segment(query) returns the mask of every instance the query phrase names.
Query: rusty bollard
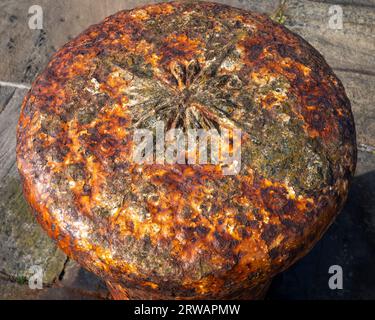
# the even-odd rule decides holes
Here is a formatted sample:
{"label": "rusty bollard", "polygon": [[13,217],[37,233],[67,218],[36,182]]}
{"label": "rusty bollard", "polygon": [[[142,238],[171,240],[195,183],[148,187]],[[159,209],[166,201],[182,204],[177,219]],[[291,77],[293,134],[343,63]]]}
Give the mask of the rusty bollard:
{"label": "rusty bollard", "polygon": [[[350,105],[342,85],[320,54],[300,37],[263,15],[209,2],[174,2],[146,6],[118,13],[89,28],[58,51],[33,84],[23,103],[17,135],[17,159],[25,196],[38,221],[64,252],[83,266],[104,279],[115,299],[258,299],[263,297],[273,276],[284,270],[307,253],[320,238],[340,210],[347,196],[349,181],[355,170],[356,156],[355,130]],[[195,132],[212,133],[205,149],[199,148],[201,141],[188,135]],[[151,141],[152,149],[134,156],[145,141]],[[181,137],[184,153],[169,152]],[[221,143],[216,158],[214,142]],[[206,161],[201,161],[206,152]]]}

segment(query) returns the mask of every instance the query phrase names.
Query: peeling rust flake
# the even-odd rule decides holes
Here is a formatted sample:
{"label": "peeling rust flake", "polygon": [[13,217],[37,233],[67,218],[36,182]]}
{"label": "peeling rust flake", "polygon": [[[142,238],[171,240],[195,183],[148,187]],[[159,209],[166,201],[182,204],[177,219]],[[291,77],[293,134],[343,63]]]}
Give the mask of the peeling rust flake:
{"label": "peeling rust flake", "polygon": [[[107,282],[115,298],[167,298],[190,299],[257,298],[273,276],[307,253],[321,236],[341,208],[348,192],[348,183],[355,170],[356,156],[355,130],[349,101],[340,82],[319,53],[301,38],[263,15],[208,2],[173,2],[146,6],[120,12],[89,28],[55,54],[45,70],[35,81],[23,103],[17,134],[17,159],[25,196],[43,227],[66,253]],[[219,164],[191,165],[136,164],[132,159],[133,133],[136,128],[152,129],[157,121],[163,121],[166,129],[242,129],[242,169],[237,175],[223,175]]]}

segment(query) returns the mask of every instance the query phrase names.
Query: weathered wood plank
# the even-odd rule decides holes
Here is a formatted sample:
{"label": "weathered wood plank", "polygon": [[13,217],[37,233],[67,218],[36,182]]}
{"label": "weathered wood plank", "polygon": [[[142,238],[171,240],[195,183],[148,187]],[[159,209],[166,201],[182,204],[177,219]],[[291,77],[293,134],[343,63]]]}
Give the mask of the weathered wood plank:
{"label": "weathered wood plank", "polygon": [[4,110],[6,105],[8,104],[10,100],[13,96],[16,89],[11,87],[1,87],[0,85],[0,113]]}
{"label": "weathered wood plank", "polygon": [[358,144],[363,144],[373,146],[375,146],[375,108],[374,104],[375,90],[375,76],[351,72],[349,71],[336,71],[337,75],[342,81],[346,89],[347,94],[352,104],[352,109],[355,120]]}
{"label": "weathered wood plank", "polygon": [[330,3],[323,3],[311,1],[304,1],[288,0],[285,12],[287,18],[286,22],[286,26],[295,32],[301,35],[322,53],[330,65],[335,69],[346,69],[361,73],[362,72],[375,72],[375,64],[374,60],[375,52],[375,8],[371,8],[351,5],[341,5],[343,12],[343,29],[339,30],[331,29],[328,24],[330,16],[329,11]]}

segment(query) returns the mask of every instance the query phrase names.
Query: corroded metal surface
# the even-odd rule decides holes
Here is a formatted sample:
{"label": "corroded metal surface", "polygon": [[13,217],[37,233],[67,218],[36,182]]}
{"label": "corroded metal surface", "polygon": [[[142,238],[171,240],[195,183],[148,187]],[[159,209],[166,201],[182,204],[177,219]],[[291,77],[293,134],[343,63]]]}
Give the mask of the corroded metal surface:
{"label": "corroded metal surface", "polygon": [[[46,69],[36,80],[24,101],[19,122],[17,153],[19,170],[23,180],[24,193],[42,226],[64,251],[88,269],[104,278],[118,297],[141,298],[213,298],[258,297],[270,277],[283,270],[307,252],[322,235],[342,206],[348,191],[348,183],[355,169],[356,155],[354,124],[349,102],[341,84],[319,53],[298,36],[262,15],[212,3],[175,2],[148,6],[118,13],[91,27],[56,53]],[[224,176],[220,165],[138,165],[131,160],[133,128],[152,128],[157,120],[166,122],[166,128],[240,128],[242,132],[242,166],[239,175]]]}

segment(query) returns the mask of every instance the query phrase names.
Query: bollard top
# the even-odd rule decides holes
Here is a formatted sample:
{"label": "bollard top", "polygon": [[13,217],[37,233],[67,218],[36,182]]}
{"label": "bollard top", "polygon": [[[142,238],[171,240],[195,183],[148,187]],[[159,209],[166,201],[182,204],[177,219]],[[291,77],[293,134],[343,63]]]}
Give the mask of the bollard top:
{"label": "bollard top", "polygon": [[[88,269],[110,282],[126,287],[131,298],[143,298],[147,293],[157,297],[180,298],[230,298],[259,295],[255,288],[286,268],[309,251],[333,220],[346,199],[350,179],[355,170],[356,156],[355,130],[350,104],[342,85],[320,54],[299,36],[261,14],[207,2],[173,2],[146,6],[120,12],[89,28],[59,50],[33,84],[23,103],[17,134],[17,160],[25,195],[39,222],[64,252]],[[166,150],[182,136],[184,146],[188,145],[188,132],[211,131],[219,134],[223,142],[228,131],[227,144],[221,144],[217,163],[212,155],[213,144],[206,149],[212,160],[205,163],[189,163],[189,155],[198,159],[203,150],[193,145],[175,163],[157,161],[169,154]],[[151,158],[142,163],[143,150],[136,159],[133,154],[146,138],[153,143]],[[233,162],[225,162],[222,157],[226,149]],[[224,169],[236,168],[226,175]],[[177,136],[167,135],[172,130]]]}

